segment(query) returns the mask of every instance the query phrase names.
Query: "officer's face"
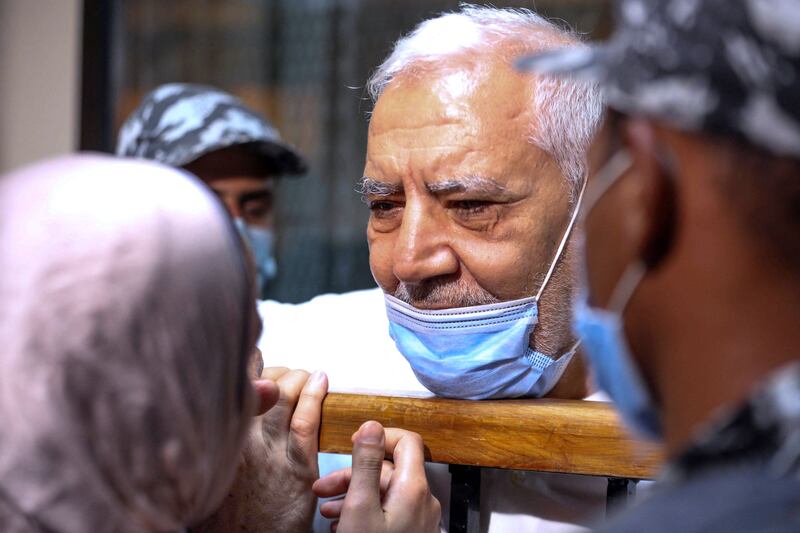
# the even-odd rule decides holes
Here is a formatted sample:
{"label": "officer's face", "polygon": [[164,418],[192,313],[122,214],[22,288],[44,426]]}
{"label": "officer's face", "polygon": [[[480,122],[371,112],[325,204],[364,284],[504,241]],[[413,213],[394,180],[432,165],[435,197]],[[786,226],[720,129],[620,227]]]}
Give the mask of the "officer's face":
{"label": "officer's face", "polygon": [[232,217],[243,219],[247,224],[267,228],[273,226],[273,200],[275,180],[273,176],[265,176],[260,159],[249,151],[238,147],[233,147],[210,153],[185,166],[186,170],[196,175],[202,180],[220,197]]}

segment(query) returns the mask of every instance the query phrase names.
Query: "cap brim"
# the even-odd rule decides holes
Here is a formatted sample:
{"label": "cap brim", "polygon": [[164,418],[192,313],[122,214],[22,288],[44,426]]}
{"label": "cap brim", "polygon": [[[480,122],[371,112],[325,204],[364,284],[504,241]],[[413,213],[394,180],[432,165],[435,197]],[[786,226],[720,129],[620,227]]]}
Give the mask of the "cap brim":
{"label": "cap brim", "polygon": [[205,146],[202,151],[186,154],[182,158],[168,161],[164,163],[174,166],[182,167],[194,162],[203,157],[213,152],[237,146],[246,147],[263,160],[263,166],[265,173],[275,177],[288,176],[300,176],[308,172],[308,164],[304,157],[295,149],[289,145],[279,140],[254,139],[256,140],[240,139],[233,141],[209,144]]}
{"label": "cap brim", "polygon": [[602,46],[573,46],[522,56],[515,61],[514,66],[519,71],[545,75],[565,76],[593,82],[598,82],[604,79],[607,70],[606,65],[607,50]]}
{"label": "cap brim", "polygon": [[299,176],[308,172],[308,165],[305,159],[299,152],[289,145],[279,141],[261,141],[253,143],[258,152],[270,161],[270,166],[273,166],[279,176]]}

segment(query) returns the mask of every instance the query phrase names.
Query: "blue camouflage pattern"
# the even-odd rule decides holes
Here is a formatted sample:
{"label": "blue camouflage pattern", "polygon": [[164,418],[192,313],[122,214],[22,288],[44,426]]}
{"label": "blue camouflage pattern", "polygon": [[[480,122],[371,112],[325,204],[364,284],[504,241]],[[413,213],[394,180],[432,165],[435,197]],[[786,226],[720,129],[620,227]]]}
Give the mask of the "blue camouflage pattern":
{"label": "blue camouflage pattern", "polygon": [[242,101],[230,94],[212,87],[193,84],[173,83],[160,86],[149,93],[134,112],[126,120],[119,132],[116,155],[154,160],[172,166],[181,167],[211,152],[238,145],[251,145],[254,150],[265,158],[265,166],[277,175],[289,174],[294,175],[305,173],[308,165],[299,152],[282,140],[278,131],[262,116],[246,106]]}
{"label": "blue camouflage pattern", "polygon": [[617,23],[615,32],[608,42],[599,46],[568,49],[525,57],[518,61],[518,68],[545,74],[570,73],[599,83],[603,89],[607,105],[626,114],[645,116],[661,120],[683,130],[737,137],[777,155],[800,157],[800,0],[620,0],[617,4]]}

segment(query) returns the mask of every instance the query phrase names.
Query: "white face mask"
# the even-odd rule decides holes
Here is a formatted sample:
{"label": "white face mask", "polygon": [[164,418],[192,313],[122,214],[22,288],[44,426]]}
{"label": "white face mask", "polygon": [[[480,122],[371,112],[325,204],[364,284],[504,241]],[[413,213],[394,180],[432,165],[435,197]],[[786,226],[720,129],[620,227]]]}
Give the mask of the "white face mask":
{"label": "white face mask", "polygon": [[390,295],[385,296],[390,333],[398,349],[407,359],[420,382],[433,393],[446,397],[467,399],[509,398],[527,396],[539,397],[548,393],[558,381],[574,355],[577,344],[558,358],[535,351],[529,347],[530,337],[538,321],[538,302],[562,254],[573,228],[583,195],[584,185],[581,190],[569,223],[538,293],[534,296],[517,300],[470,307],[434,310],[417,309]]}

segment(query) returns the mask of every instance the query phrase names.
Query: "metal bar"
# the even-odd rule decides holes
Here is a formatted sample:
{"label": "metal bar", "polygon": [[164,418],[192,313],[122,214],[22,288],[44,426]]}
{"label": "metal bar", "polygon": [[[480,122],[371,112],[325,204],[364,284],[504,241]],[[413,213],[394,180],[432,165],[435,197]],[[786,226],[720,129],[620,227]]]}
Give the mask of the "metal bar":
{"label": "metal bar", "polygon": [[613,478],[608,478],[607,495],[606,515],[609,516],[616,512],[625,508],[632,503],[635,496],[638,480],[629,478]]}
{"label": "metal bar", "polygon": [[475,466],[455,465],[450,465],[451,481],[449,528],[449,533],[477,533],[480,529],[480,499],[481,469]]}
{"label": "metal bar", "polygon": [[80,134],[80,149],[107,152],[113,152],[114,131],[114,68],[113,61],[116,41],[114,31],[117,26],[118,0],[83,0],[83,31],[81,87]]}

